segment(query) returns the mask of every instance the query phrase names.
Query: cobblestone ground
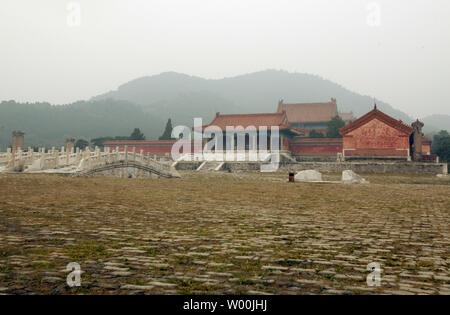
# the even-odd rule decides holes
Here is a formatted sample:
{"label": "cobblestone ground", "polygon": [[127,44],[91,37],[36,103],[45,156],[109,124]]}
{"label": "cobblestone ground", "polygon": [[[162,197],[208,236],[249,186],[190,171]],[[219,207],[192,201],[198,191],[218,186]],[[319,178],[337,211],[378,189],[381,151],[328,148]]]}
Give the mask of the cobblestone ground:
{"label": "cobblestone ground", "polygon": [[[267,174],[251,173],[211,175],[207,174],[183,173],[183,179],[162,179],[70,178],[53,175],[0,175],[0,294],[285,294],[450,294],[449,253],[450,181],[431,177],[366,175],[371,185],[354,185],[286,183],[286,174]],[[69,288],[66,284],[66,265],[74,261],[82,265],[81,287]],[[381,263],[381,287],[367,287],[367,265],[372,262]]]}

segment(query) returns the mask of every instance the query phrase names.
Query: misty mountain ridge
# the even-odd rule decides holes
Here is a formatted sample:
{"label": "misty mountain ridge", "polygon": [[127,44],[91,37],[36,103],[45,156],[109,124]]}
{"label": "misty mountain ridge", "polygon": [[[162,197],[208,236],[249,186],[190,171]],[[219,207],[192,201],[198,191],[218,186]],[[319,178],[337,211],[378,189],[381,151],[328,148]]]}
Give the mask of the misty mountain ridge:
{"label": "misty mountain ridge", "polygon": [[435,133],[440,131],[441,130],[445,130],[450,131],[450,115],[431,115],[422,119],[425,125],[425,131],[431,133]]}
{"label": "misty mountain ridge", "polygon": [[[173,99],[187,93],[197,93],[198,97],[204,93],[221,98],[223,105],[213,103],[209,106],[221,109],[217,111],[230,114],[237,113],[246,113],[275,112],[279,100],[283,99],[286,103],[303,103],[326,102],[333,98],[337,98],[339,110],[343,112],[353,111],[356,116],[361,116],[373,108],[374,100],[372,96],[364,96],[353,92],[333,82],[315,75],[274,70],[267,70],[259,72],[221,79],[208,79],[172,72],[166,72],[158,75],[139,78],[122,85],[116,90],[94,97],[93,100],[106,99],[110,98],[120,100],[126,100],[150,108],[158,110],[164,109],[164,103],[170,104],[170,108],[179,111],[184,114],[189,108],[183,104],[175,105]],[[387,103],[377,100],[377,104],[380,109],[393,116],[406,122],[412,122],[414,119],[404,112],[397,110]],[[194,110],[190,115],[197,114]],[[202,113],[198,113],[201,118]]]}
{"label": "misty mountain ridge", "polygon": [[[89,139],[108,136],[128,136],[136,126],[141,129],[148,139],[156,139],[162,134],[168,118],[172,118],[173,125],[183,125],[192,126],[194,117],[203,117],[203,124],[208,124],[218,111],[224,114],[255,113],[275,113],[279,99],[283,99],[285,103],[304,103],[327,102],[336,97],[339,111],[344,112],[352,112],[358,117],[373,109],[374,101],[372,97],[358,94],[330,81],[314,75],[274,70],[268,70],[222,79],[208,79],[172,72],[168,72],[136,79],[122,85],[116,90],[94,97],[88,101],[81,101],[66,105],[54,106],[47,103],[18,103],[11,101],[0,103],[0,150],[11,144],[11,131],[22,130],[26,133],[25,146],[63,146],[65,138],[69,137]],[[442,115],[432,115],[424,119],[426,132],[435,132],[443,129],[450,130],[450,116]],[[387,103],[377,100],[378,108],[390,115],[407,123],[415,120],[405,113],[397,110]]]}

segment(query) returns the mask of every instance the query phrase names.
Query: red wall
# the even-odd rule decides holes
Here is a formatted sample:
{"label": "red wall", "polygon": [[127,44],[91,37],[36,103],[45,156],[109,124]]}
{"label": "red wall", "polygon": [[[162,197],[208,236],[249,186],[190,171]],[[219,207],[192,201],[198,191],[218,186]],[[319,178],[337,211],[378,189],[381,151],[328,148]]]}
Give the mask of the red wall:
{"label": "red wall", "polygon": [[384,156],[403,157],[408,155],[408,151],[410,147],[409,140],[409,135],[406,134],[376,119],[374,119],[369,122],[345,135],[343,141],[343,148],[345,151],[345,156],[359,156],[364,157],[377,156]]}
{"label": "red wall", "polygon": [[422,146],[422,150],[423,154],[425,154],[429,155],[431,152],[431,144],[423,144]]}
{"label": "red wall", "polygon": [[333,138],[331,139],[327,138],[320,138],[316,139],[294,139],[290,141],[289,146],[290,150],[293,155],[318,156],[335,156],[342,151],[342,139],[338,138]]}
{"label": "red wall", "polygon": [[[142,149],[144,154],[159,155],[171,155],[171,151],[173,146],[178,140],[154,140],[132,141],[124,141],[113,141],[105,142],[104,145],[105,148],[110,148],[110,150],[114,150],[119,146],[119,151],[123,152],[125,150],[125,146],[128,146],[128,151],[132,152],[134,147],[136,149],[136,153],[140,153]],[[191,153],[194,153],[194,146],[192,141],[191,146]],[[180,153],[184,153],[182,146]]]}

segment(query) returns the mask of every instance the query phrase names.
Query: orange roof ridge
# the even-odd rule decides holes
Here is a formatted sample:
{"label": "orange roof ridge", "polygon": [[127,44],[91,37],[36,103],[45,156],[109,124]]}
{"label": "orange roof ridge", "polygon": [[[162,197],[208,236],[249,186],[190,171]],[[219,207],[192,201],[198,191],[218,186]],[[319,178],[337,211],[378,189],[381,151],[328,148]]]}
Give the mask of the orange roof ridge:
{"label": "orange roof ridge", "polygon": [[277,112],[285,111],[287,115],[288,121],[291,123],[298,123],[321,122],[328,122],[334,117],[338,115],[337,104],[333,101],[329,102],[313,103],[301,103],[287,104],[280,102],[277,109]]}
{"label": "orange roof ridge", "polygon": [[384,113],[375,107],[374,109],[356,120],[347,124],[347,125],[340,129],[342,135],[346,134],[358,128],[371,120],[376,118],[396,129],[401,131],[409,135],[412,133],[413,129],[412,127],[405,124],[400,120],[396,120],[396,119]]}
{"label": "orange roof ridge", "polygon": [[259,116],[268,115],[266,116],[273,115],[277,116],[283,115],[283,112],[280,112],[276,113],[258,113],[240,114],[219,114],[219,116]]}
{"label": "orange roof ridge", "polygon": [[280,104],[280,106],[291,105],[309,105],[326,104],[335,104],[332,102],[311,102],[309,103],[286,103]]}
{"label": "orange roof ridge", "polygon": [[250,114],[232,114],[224,115],[217,113],[215,117],[210,124],[202,127],[203,130],[210,126],[216,126],[223,130],[225,130],[227,126],[241,126],[245,128],[250,126],[254,126],[257,128],[265,126],[270,127],[274,126],[278,126],[282,130],[289,130],[293,133],[299,135],[305,134],[302,131],[292,128],[288,125],[286,113],[284,111],[279,113],[272,113]]}

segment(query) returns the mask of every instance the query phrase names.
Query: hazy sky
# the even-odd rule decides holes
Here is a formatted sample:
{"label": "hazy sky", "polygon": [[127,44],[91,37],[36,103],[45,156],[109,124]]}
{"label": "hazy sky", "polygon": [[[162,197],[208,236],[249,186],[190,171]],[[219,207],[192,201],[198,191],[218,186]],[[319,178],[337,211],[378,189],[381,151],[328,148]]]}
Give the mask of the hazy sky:
{"label": "hazy sky", "polygon": [[[328,0],[98,0],[66,1],[62,0],[0,0],[0,100],[43,101],[60,104],[90,97],[116,88],[121,84],[138,77],[172,71],[209,78],[222,78],[271,68],[316,74],[340,84],[358,93],[374,96],[413,116],[422,117],[432,113],[450,114],[450,0]],[[78,16],[78,4],[81,10]]]}

